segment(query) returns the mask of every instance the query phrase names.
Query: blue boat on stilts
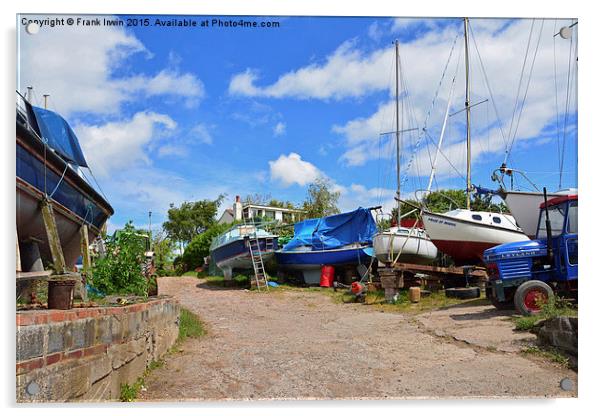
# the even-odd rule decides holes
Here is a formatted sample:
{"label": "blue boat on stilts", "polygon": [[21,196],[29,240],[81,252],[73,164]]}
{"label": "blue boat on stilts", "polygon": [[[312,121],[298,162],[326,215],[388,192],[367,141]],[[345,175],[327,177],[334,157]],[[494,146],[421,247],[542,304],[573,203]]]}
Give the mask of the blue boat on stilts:
{"label": "blue boat on stilts", "polygon": [[299,222],[294,225],[294,237],[281,249],[276,251],[275,255],[279,266],[284,269],[301,271],[306,284],[319,284],[321,266],[325,265],[340,266],[350,266],[370,263],[372,254],[372,236],[378,231],[370,209],[361,207],[353,211],[320,218],[310,219]]}

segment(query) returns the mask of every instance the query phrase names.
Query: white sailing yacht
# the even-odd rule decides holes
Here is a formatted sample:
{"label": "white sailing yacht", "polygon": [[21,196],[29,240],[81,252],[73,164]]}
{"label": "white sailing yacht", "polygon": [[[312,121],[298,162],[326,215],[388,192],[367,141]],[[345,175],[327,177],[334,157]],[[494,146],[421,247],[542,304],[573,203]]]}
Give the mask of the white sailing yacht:
{"label": "white sailing yacht", "polygon": [[[376,258],[383,263],[395,263],[399,262],[419,264],[428,264],[433,263],[437,256],[438,251],[425,232],[422,228],[417,228],[415,223],[413,227],[401,227],[400,202],[398,202],[397,218],[396,225],[378,233],[373,238],[373,247]],[[399,111],[399,42],[395,40],[396,72],[396,145],[397,189],[396,196],[399,201],[401,184],[400,179],[400,140]]]}
{"label": "white sailing yacht", "polygon": [[468,47],[468,18],[464,18],[465,73],[466,77],[465,82],[466,141],[467,147],[467,189],[466,209],[457,209],[441,214],[422,209],[422,216],[425,229],[431,240],[439,250],[453,258],[456,265],[482,263],[483,250],[500,244],[519,241],[529,240],[511,215],[481,211],[472,211],[470,207],[470,195],[472,190],[471,179],[470,104],[469,60]]}

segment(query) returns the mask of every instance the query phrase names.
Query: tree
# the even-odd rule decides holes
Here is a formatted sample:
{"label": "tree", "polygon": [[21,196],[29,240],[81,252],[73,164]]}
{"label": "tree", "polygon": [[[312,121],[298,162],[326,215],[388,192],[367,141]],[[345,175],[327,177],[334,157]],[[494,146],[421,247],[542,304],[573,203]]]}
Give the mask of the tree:
{"label": "tree", "polygon": [[173,263],[174,257],[174,252],[177,246],[175,242],[167,236],[164,230],[158,232],[154,235],[152,244],[152,248],[155,254],[155,263],[156,269],[160,272],[165,271],[168,266]]}
{"label": "tree", "polygon": [[117,234],[116,238],[107,237],[105,243],[108,255],[98,258],[92,271],[92,286],[107,294],[134,294],[146,297],[148,289],[148,281],[142,272],[142,265],[145,259],[144,255],[148,238],[136,231],[131,221]]}
{"label": "tree", "polygon": [[[462,208],[466,208],[466,192],[463,190],[455,190],[447,189],[433,192],[428,195],[422,200],[431,211],[441,213],[449,211],[451,209]],[[487,195],[473,194],[471,197],[471,209],[477,211],[509,212],[506,206],[503,202],[497,203],[492,202],[493,196],[492,194]]]}
{"label": "tree", "polygon": [[303,209],[307,218],[316,218],[340,213],[337,204],[341,193],[336,191],[331,191],[332,187],[332,182],[324,178],[319,178],[309,185],[306,199],[303,204]]}
{"label": "tree", "polygon": [[288,201],[280,201],[276,199],[271,199],[267,204],[267,206],[274,207],[290,209],[295,209],[295,205],[292,202]]}
{"label": "tree", "polygon": [[447,190],[441,190],[429,193],[423,200],[423,203],[427,206],[430,211],[438,213],[443,213],[453,209],[465,207],[466,203],[466,195],[465,191],[461,190],[445,189]]}
{"label": "tree", "polygon": [[191,270],[203,266],[205,257],[209,255],[209,250],[213,239],[228,230],[236,223],[231,224],[221,223],[223,224],[214,223],[203,232],[193,238],[191,242],[187,245],[183,255],[182,256],[182,261],[185,265],[186,269]]}
{"label": "tree", "polygon": [[178,208],[172,203],[168,212],[168,220],[163,223],[163,228],[169,238],[175,241],[186,244],[190,243],[194,237],[215,223],[215,218],[218,209],[224,199],[224,195],[220,195],[216,200],[204,200],[193,202],[183,202]]}

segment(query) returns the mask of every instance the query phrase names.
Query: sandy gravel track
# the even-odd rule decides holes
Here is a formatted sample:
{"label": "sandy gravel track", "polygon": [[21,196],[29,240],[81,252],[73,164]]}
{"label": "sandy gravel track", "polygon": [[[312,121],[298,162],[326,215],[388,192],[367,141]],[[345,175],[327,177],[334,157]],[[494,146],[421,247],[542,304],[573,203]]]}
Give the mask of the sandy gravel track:
{"label": "sandy gravel track", "polygon": [[[209,287],[196,278],[179,277],[159,279],[160,293],[174,295],[182,305],[199,315],[208,326],[209,334],[200,339],[186,341],[181,351],[169,356],[164,366],[153,371],[146,381],[146,389],[139,399],[152,401],[294,399],[376,399],[448,397],[552,397],[575,396],[577,391],[565,392],[558,387],[561,378],[570,377],[576,385],[576,373],[546,361],[528,359],[518,353],[519,346],[529,342],[528,336],[513,334],[511,322],[497,315],[491,306],[455,307],[416,316],[381,312],[367,305],[334,303],[330,297],[317,292],[287,291],[266,294],[242,290]],[[470,314],[477,314],[471,321]]]}

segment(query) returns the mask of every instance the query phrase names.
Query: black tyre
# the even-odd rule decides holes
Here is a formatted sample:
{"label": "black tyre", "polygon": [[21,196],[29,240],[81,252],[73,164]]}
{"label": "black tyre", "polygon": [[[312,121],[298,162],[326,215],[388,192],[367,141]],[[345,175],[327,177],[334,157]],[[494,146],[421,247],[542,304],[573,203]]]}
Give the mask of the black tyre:
{"label": "black tyre", "polygon": [[533,280],[522,283],[518,288],[514,296],[514,305],[516,310],[524,316],[538,314],[541,310],[541,305],[545,303],[554,296],[554,292],[550,286],[543,282],[538,280]]}
{"label": "black tyre", "polygon": [[472,299],[480,297],[480,287],[469,287],[467,288],[450,288],[445,290],[446,296],[447,297],[455,298],[460,299]]}

